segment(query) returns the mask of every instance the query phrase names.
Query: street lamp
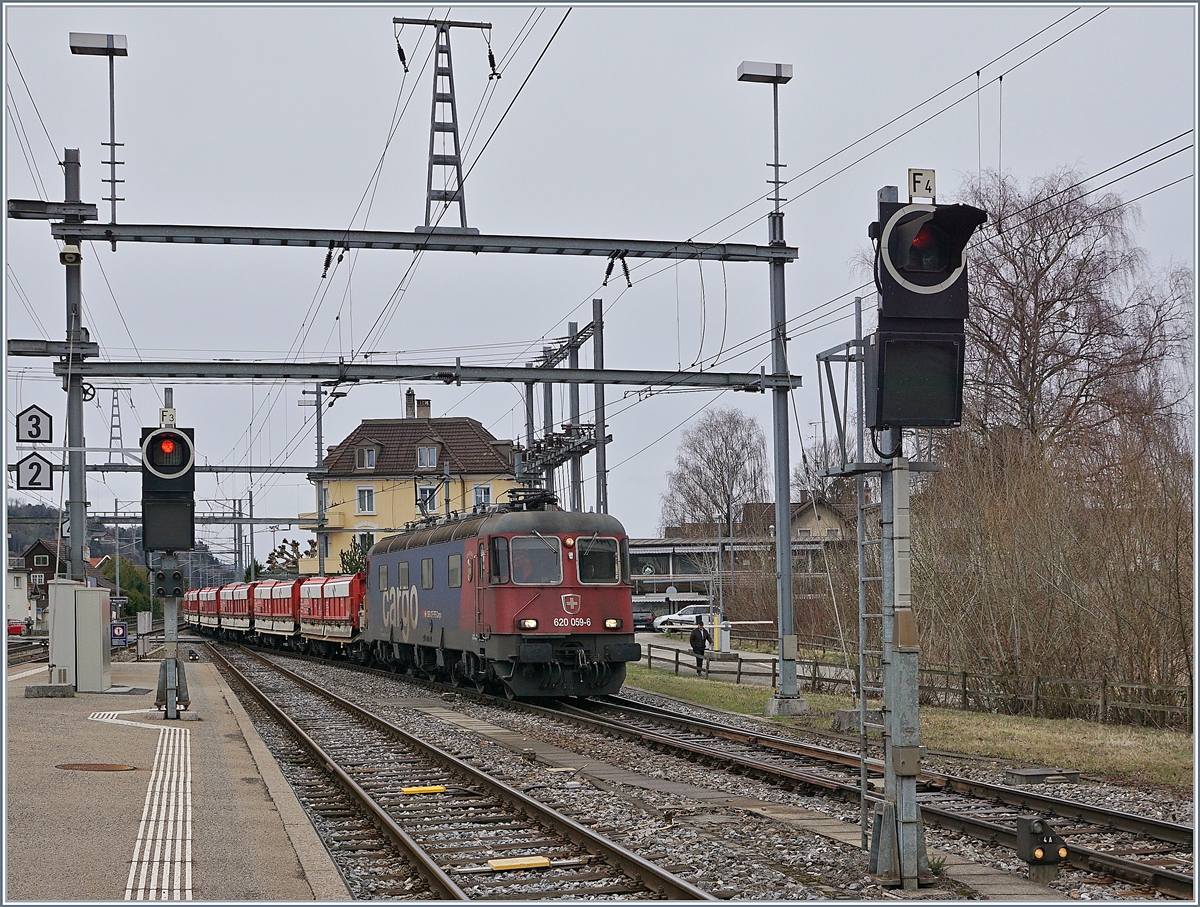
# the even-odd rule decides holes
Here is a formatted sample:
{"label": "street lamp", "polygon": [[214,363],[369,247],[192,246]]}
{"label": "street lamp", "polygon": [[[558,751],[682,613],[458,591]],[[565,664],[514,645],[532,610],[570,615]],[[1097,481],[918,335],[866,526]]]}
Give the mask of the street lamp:
{"label": "street lamp", "polygon": [[[808,704],[797,692],[797,641],[793,627],[793,604],[788,419],[788,369],[786,351],[786,307],[784,277],[784,259],[776,258],[770,262],[770,285],[772,328],[772,362],[774,375],[783,379],[773,390],[773,446],[775,469],[775,535],[780,676],[778,689],[767,705],[768,715],[794,715],[809,712]],[[778,86],[792,80],[793,69],[790,64],[743,61],[738,68],[738,81],[771,83],[773,89],[774,115],[774,167],[774,209],[768,216],[770,246],[785,246],[780,196],[779,129]]]}
{"label": "street lamp", "polygon": [[743,61],[738,68],[738,81],[768,83],[773,85],[774,124],[774,178],[771,182],[775,185],[774,204],[774,211],[778,213],[780,206],[779,188],[781,184],[779,170],[781,166],[787,166],[779,164],[779,119],[778,86],[791,80],[794,68],[789,64]]}
{"label": "street lamp", "polygon": [[[126,35],[82,33],[72,33],[68,36],[72,54],[108,56],[109,60],[110,112],[110,160],[104,163],[110,164],[110,198],[106,199],[111,202],[111,223],[116,223],[116,204],[119,199],[116,193],[116,184],[123,181],[116,180],[115,169],[118,163],[114,149],[118,146],[115,140],[115,83],[114,60],[115,56],[128,56]],[[116,251],[116,244],[114,240],[111,247]]]}

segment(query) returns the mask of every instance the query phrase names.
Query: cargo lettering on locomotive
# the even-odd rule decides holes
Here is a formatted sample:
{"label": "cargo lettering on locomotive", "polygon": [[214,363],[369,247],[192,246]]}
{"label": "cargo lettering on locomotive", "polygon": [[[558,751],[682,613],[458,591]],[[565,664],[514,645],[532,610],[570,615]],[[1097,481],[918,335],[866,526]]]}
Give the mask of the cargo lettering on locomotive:
{"label": "cargo lettering on locomotive", "polygon": [[416,622],[419,609],[419,594],[416,586],[411,586],[407,589],[391,586],[382,591],[382,618],[384,627],[389,629],[394,628],[398,630],[413,626]]}

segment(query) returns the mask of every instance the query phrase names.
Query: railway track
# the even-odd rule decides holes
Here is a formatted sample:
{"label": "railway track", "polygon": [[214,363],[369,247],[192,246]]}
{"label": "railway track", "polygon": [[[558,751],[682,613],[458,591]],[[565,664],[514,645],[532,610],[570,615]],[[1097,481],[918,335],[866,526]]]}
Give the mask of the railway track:
{"label": "railway track", "polygon": [[[432,897],[451,900],[512,900],[570,898],[712,900],[711,895],[450,754],[416,738],[379,717],[246,649],[227,659],[213,647],[214,658],[339,782],[341,789],[370,820],[360,819],[330,847],[349,841],[354,848],[379,848],[369,828],[377,829],[423,881]],[[345,800],[339,796],[315,806],[346,814]]]}
{"label": "railway track", "polygon": [[13,666],[48,659],[48,644],[41,640],[33,639],[18,641],[10,640],[7,644],[7,666]]}
{"label": "railway track", "polygon": [[[943,773],[924,772],[920,779],[919,795],[924,823],[1015,850],[1015,817],[1035,813],[1052,817],[1055,830],[1068,841],[1069,866],[1100,877],[1104,876],[1171,897],[1190,900],[1194,897],[1193,829],[1182,825]],[[746,731],[615,696],[547,705],[505,699],[415,678],[404,678],[408,682],[509,708],[541,714],[697,761],[716,765],[793,790],[799,789],[856,801],[860,799],[859,754],[756,731]],[[869,760],[869,783],[878,790],[882,787],[882,762]],[[340,662],[345,669],[392,677],[390,672]]]}
{"label": "railway track", "polygon": [[[1034,813],[1053,817],[1056,831],[1068,841],[1069,865],[1088,872],[1101,873],[1180,899],[1193,898],[1193,829],[1186,826],[1094,806],[1030,791],[934,772],[924,772],[918,780],[918,795],[924,823],[1015,849],[1016,816]],[[860,791],[858,755],[778,736],[742,730],[617,697],[607,697],[580,705],[560,704],[545,710],[588,726],[695,759],[714,762],[791,787],[802,787],[857,799]],[[869,783],[882,788],[883,764],[875,759],[868,762]]]}

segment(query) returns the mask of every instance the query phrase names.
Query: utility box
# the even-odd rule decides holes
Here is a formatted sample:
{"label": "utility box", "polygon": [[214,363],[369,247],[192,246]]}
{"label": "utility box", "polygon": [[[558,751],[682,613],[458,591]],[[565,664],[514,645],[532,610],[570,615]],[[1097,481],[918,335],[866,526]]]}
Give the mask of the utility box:
{"label": "utility box", "polygon": [[107,589],[89,588],[71,580],[52,580],[49,584],[50,632],[50,664],[54,666],[54,677],[65,671],[65,682],[73,685],[78,692],[102,692],[111,686],[110,612],[109,593]]}
{"label": "utility box", "polygon": [[76,682],[76,660],[75,651],[76,629],[75,595],[77,590],[85,588],[81,583],[64,579],[52,579],[48,584],[49,663],[53,668],[52,675],[56,680],[61,676],[65,682],[74,686]]}
{"label": "utility box", "polygon": [[111,637],[110,590],[99,588],[81,588],[76,591],[75,600],[76,622],[76,692],[103,692],[111,686]]}

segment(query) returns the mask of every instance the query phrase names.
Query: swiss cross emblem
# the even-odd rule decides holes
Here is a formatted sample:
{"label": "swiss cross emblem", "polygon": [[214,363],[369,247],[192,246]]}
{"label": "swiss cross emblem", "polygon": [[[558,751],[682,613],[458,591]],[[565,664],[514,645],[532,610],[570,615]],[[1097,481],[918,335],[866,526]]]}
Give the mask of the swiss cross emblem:
{"label": "swiss cross emblem", "polygon": [[581,598],[579,594],[570,593],[562,595],[562,602],[564,611],[568,614],[574,615],[580,611],[581,603]]}

